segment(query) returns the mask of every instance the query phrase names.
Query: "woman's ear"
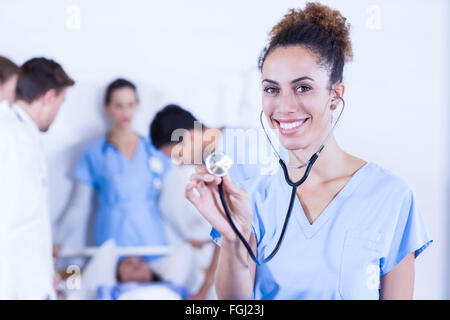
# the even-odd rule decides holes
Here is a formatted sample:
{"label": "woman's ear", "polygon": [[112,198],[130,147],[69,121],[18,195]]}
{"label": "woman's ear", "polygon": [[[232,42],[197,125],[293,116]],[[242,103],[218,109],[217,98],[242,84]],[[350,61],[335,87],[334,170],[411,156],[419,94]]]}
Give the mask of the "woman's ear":
{"label": "woman's ear", "polygon": [[332,92],[334,96],[338,96],[342,98],[343,98],[345,90],[345,86],[342,82],[338,82],[334,84],[332,88]]}

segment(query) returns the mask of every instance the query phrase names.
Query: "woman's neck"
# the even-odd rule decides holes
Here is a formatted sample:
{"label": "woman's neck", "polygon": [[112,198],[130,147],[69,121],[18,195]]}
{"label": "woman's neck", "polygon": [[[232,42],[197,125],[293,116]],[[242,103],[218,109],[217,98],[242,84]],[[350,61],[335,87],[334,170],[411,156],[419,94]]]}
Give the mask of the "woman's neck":
{"label": "woman's neck", "polygon": [[137,135],[132,129],[131,126],[123,127],[119,127],[113,126],[109,132],[108,132],[107,136],[109,140],[120,142],[124,142],[136,139]]}
{"label": "woman's neck", "polygon": [[[315,185],[335,178],[341,171],[344,167],[348,155],[339,147],[333,135],[331,136],[324,148],[319,155],[319,156],[313,165],[307,180],[305,181],[305,185]],[[320,146],[316,146],[305,149],[289,151],[289,163],[288,170],[291,181],[298,181],[304,174],[306,170],[306,166],[300,169],[293,168],[289,168],[289,166],[298,166],[306,163],[311,158],[313,154],[317,152]]]}

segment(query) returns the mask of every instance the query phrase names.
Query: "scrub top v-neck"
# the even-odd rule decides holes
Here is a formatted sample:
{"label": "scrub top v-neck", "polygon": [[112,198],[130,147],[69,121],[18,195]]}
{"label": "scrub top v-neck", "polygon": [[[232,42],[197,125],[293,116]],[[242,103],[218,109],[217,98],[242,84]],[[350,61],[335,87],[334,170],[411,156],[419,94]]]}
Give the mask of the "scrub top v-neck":
{"label": "scrub top v-neck", "polygon": [[75,175],[77,179],[94,187],[97,192],[99,206],[95,221],[95,244],[100,245],[110,239],[114,239],[118,246],[166,245],[166,241],[158,203],[162,178],[170,166],[170,159],[154,147],[148,139],[141,136],[131,159],[123,154],[103,136],[89,144],[85,149],[75,168]]}
{"label": "scrub top v-neck", "polygon": [[[342,189],[312,224],[308,220],[297,197],[282,245],[273,259],[266,263],[256,267],[254,294],[255,299],[379,299],[380,277],[392,270],[407,255],[414,252],[416,257],[432,242],[426,230],[412,192],[404,181],[373,163],[367,163],[355,173]],[[280,235],[292,189],[287,185],[280,169],[275,175],[263,177],[246,188],[252,198],[253,212],[253,222],[252,226],[258,245],[258,259],[261,260],[271,253]],[[218,242],[220,235],[214,229],[211,236]]]}

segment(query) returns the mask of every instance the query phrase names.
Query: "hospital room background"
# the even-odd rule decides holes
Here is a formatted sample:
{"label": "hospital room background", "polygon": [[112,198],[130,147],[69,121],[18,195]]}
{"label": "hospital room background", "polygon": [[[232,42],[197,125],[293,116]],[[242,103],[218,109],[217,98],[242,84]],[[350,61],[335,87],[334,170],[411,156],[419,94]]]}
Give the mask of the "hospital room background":
{"label": "hospital room background", "polygon": [[[20,64],[34,56],[50,57],[60,62],[77,83],[69,90],[64,104],[51,130],[45,134],[45,149],[49,170],[49,199],[52,222],[57,221],[69,200],[73,186],[72,170],[83,146],[88,142],[104,134],[107,124],[102,107],[104,89],[111,80],[121,76],[137,83],[140,99],[140,106],[133,126],[142,135],[148,135],[148,124],[159,109],[169,103],[177,103],[191,111],[202,121],[212,126],[229,125],[259,126],[260,94],[257,58],[266,41],[269,29],[290,7],[303,7],[304,0],[259,1],[240,1],[172,0],[168,1],[46,0],[35,1],[17,0],[2,0],[0,4],[0,53]],[[435,243],[416,261],[415,299],[450,299],[450,253],[449,151],[450,147],[449,76],[449,4],[447,0],[370,0],[354,1],[322,0],[321,2],[341,11],[351,22],[354,59],[346,68],[344,78],[346,85],[346,110],[336,132],[337,140],[345,150],[377,163],[405,178],[416,194],[426,225]]]}

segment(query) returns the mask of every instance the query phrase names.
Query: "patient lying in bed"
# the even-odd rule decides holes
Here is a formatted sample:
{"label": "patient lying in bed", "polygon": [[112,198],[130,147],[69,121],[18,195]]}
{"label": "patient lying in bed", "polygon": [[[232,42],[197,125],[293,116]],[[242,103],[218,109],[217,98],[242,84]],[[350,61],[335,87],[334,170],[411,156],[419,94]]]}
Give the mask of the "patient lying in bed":
{"label": "patient lying in bed", "polygon": [[167,300],[194,299],[196,296],[191,296],[184,287],[177,286],[168,282],[163,281],[158,275],[153,272],[147,262],[143,259],[139,257],[126,257],[118,262],[116,272],[117,284],[113,285],[102,285],[97,289],[96,299],[105,300]]}

